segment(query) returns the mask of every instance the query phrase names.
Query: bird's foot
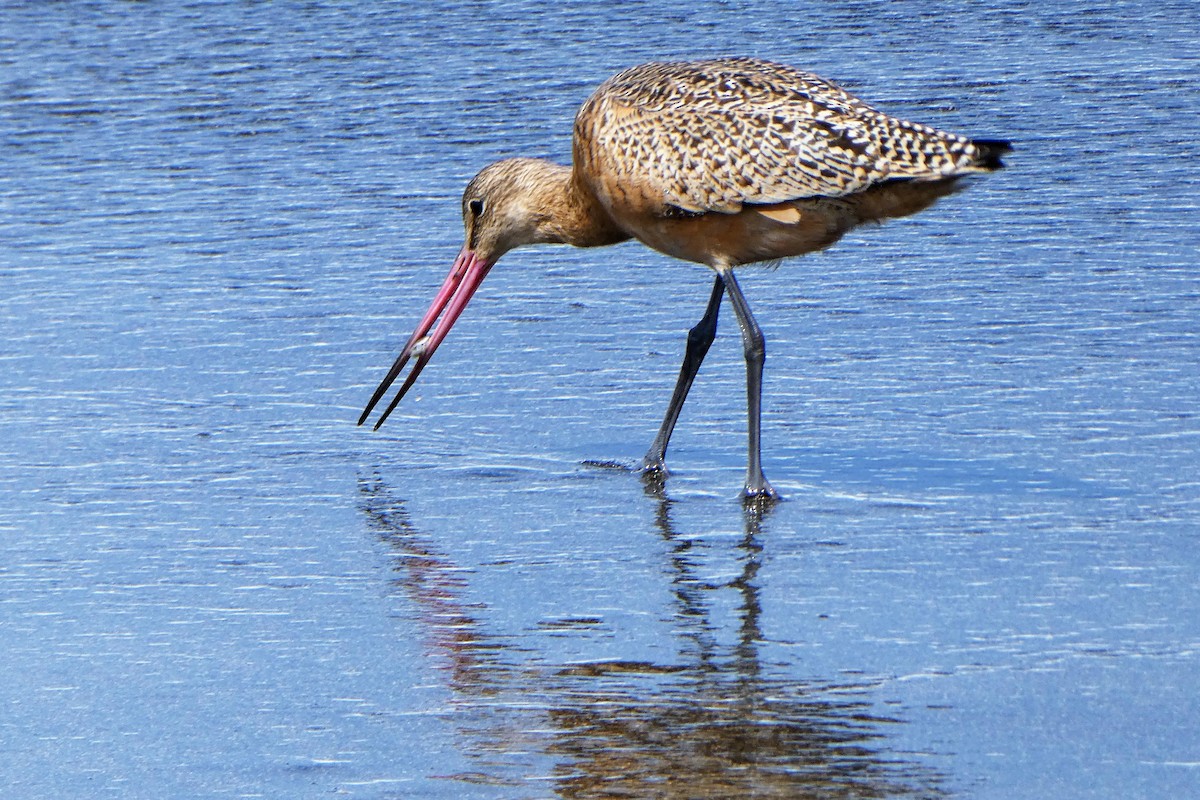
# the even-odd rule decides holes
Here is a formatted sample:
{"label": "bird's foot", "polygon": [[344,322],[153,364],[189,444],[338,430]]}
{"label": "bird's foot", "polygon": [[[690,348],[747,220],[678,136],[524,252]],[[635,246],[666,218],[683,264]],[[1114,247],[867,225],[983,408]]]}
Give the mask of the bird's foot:
{"label": "bird's foot", "polygon": [[625,471],[640,475],[646,483],[656,485],[661,487],[669,473],[662,459],[655,459],[649,456],[636,463],[607,460],[585,460],[581,463],[588,468]]}
{"label": "bird's foot", "polygon": [[631,469],[628,462],[624,462],[612,460],[585,459],[581,462],[583,466],[596,469],[615,470],[627,471]]}
{"label": "bird's foot", "polygon": [[765,508],[782,499],[781,495],[777,492],[763,476],[761,475],[747,481],[742,493],[743,505]]}
{"label": "bird's foot", "polygon": [[648,478],[652,477],[660,480],[666,478],[669,474],[665,464],[665,459],[663,453],[658,453],[652,448],[634,468],[634,471],[643,476]]}
{"label": "bird's foot", "polygon": [[660,495],[664,492],[667,478],[669,474],[662,454],[655,453],[653,449],[633,468],[635,472],[640,475],[647,491],[655,495]]}

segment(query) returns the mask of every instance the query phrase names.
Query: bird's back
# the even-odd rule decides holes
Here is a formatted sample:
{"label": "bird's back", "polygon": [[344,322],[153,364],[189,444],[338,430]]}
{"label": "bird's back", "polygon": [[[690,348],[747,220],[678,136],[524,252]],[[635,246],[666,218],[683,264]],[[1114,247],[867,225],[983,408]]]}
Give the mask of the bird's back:
{"label": "bird's back", "polygon": [[976,140],[890,117],[819,76],[783,65],[755,59],[731,58],[702,61],[646,64],[623,71],[601,85],[580,110],[575,123],[575,168],[614,214],[671,214],[738,213],[746,204],[767,205],[807,198],[842,198],[896,180],[932,181],[1000,168],[999,155],[1009,149],[1006,142]]}

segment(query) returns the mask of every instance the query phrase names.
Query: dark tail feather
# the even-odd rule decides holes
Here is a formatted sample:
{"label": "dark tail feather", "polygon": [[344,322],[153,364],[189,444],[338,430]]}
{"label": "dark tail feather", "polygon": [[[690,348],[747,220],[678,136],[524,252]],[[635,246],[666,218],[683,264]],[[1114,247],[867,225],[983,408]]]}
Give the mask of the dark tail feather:
{"label": "dark tail feather", "polygon": [[1013,150],[1011,143],[1005,140],[989,139],[973,139],[972,144],[978,151],[977,161],[980,166],[989,170],[997,170],[1005,166],[1001,160],[1001,156]]}

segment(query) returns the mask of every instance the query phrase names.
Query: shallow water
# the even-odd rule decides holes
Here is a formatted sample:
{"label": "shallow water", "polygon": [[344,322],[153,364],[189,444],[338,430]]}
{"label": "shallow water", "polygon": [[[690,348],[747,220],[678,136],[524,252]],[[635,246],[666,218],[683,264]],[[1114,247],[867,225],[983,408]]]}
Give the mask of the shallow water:
{"label": "shallow water", "polygon": [[[1199,717],[1200,319],[1197,23],[1187,4],[1015,4],[531,3],[413,5],[12,4],[0,12],[0,614],[0,780],[15,797],[1171,797],[1190,793],[1200,767]],[[918,217],[853,234],[830,251],[740,278],[768,339],[764,432],[766,473],[788,499],[761,517],[742,510],[744,401],[740,342],[728,317],[680,421],[664,488],[596,462],[635,463],[651,440],[710,281],[705,272],[632,245],[589,251],[547,248],[512,253],[496,268],[413,392],[378,434],[353,423],[458,251],[460,188],[484,162],[515,153],[567,159],[573,110],[604,77],[638,61],[718,53],[760,55],[818,70],[894,113],[974,135],[1012,138],[1010,167]]]}

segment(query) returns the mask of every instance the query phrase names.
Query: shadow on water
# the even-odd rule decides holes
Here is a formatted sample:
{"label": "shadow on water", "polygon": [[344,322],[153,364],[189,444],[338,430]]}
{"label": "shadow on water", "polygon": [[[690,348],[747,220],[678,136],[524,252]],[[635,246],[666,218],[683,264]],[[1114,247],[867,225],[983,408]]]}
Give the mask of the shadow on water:
{"label": "shadow on water", "polygon": [[[670,497],[651,483],[646,493],[656,504],[655,527],[669,547],[663,577],[670,582],[678,634],[684,643],[678,664],[607,660],[549,664],[539,659],[532,642],[488,633],[486,604],[467,601],[469,573],[413,524],[404,505],[378,478],[360,483],[363,512],[394,558],[393,586],[413,604],[434,657],[442,660],[453,707],[451,718],[467,756],[479,769],[468,774],[430,776],[480,785],[535,785],[545,781],[560,798],[658,797],[717,798],[748,797],[811,798],[944,797],[943,777],[925,764],[888,751],[887,727],[902,723],[872,713],[869,684],[807,680],[773,674],[759,658],[761,608],[756,578],[761,565],[760,526],[764,515],[747,509],[739,548],[742,572],[722,585],[703,580],[689,539],[676,532]],[[738,592],[737,631],[732,643],[723,643],[712,613],[712,592],[727,589]]]}

